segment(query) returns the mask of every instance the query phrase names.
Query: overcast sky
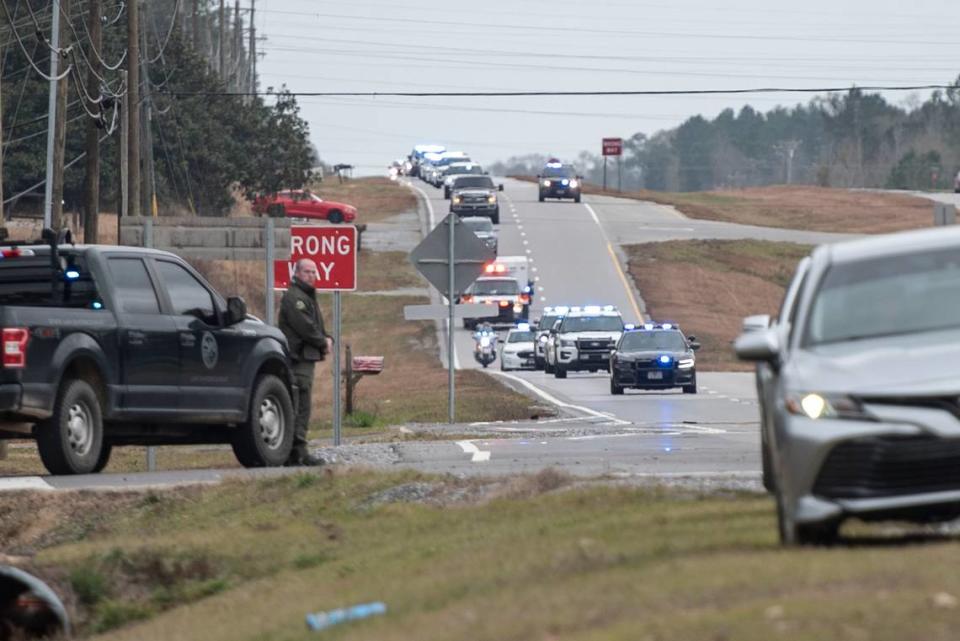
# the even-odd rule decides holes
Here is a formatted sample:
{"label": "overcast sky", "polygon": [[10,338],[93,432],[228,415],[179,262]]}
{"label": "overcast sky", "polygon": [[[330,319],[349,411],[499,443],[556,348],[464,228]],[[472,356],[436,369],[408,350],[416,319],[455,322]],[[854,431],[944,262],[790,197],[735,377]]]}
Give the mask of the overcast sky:
{"label": "overcast sky", "polygon": [[[356,0],[334,2],[313,0],[258,0],[256,22],[263,56],[258,67],[262,88],[285,84],[293,91],[672,90],[948,83],[960,74],[960,4],[955,0],[809,0],[793,2],[778,0],[635,0],[484,0],[466,3],[449,0]],[[544,153],[572,159],[581,149],[599,153],[600,138],[653,132],[678,125],[692,115],[716,116],[721,110],[750,104],[761,110],[808,101],[810,96],[771,94],[750,96],[560,97],[301,98],[302,116],[309,122],[312,140],[326,162],[354,164],[364,174],[383,173],[391,160],[405,156],[416,143],[437,142],[468,151],[474,159],[488,163],[523,153]],[[887,98],[898,103],[911,99],[907,93],[890,93]]]}

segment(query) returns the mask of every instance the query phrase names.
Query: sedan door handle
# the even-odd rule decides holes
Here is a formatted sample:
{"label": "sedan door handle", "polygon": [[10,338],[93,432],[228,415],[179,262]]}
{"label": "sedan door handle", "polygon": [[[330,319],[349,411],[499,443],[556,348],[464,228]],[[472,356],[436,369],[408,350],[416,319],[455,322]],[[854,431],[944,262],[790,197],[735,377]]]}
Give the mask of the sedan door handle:
{"label": "sedan door handle", "polygon": [[190,333],[180,333],[180,342],[181,346],[186,347],[191,347],[195,346],[196,342],[196,338],[194,334]]}

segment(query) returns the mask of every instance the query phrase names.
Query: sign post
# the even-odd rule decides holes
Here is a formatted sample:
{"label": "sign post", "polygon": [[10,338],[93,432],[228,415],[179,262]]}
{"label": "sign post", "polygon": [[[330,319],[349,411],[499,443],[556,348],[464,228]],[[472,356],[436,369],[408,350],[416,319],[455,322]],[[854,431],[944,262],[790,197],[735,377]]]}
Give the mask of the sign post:
{"label": "sign post", "polygon": [[333,291],[333,330],[334,334],[333,371],[333,401],[332,408],[333,444],[338,447],[341,443],[341,326],[342,310],[341,291],[356,291],[357,271],[357,228],[350,225],[333,225],[329,226],[292,226],[290,260],[273,262],[274,274],[273,289],[286,289],[292,279],[297,261],[304,258],[312,259],[317,265],[318,279],[315,285],[316,291]]}
{"label": "sign post", "polygon": [[603,187],[606,191],[607,183],[607,156],[616,156],[618,160],[618,191],[621,185],[620,180],[620,157],[622,156],[623,142],[622,138],[617,138],[602,138],[602,154],[604,158]]}
{"label": "sign post", "polygon": [[464,317],[466,313],[488,314],[490,311],[481,311],[479,305],[471,306],[470,310],[461,309],[468,306],[455,305],[456,297],[464,292],[482,273],[485,264],[496,258],[496,253],[477,238],[475,234],[459,222],[457,214],[450,214],[426,236],[410,255],[410,259],[415,268],[447,299],[447,313],[433,317],[431,309],[405,308],[405,315],[408,319],[429,317],[447,321],[448,418],[451,425],[455,420],[455,356],[454,325],[456,316]]}

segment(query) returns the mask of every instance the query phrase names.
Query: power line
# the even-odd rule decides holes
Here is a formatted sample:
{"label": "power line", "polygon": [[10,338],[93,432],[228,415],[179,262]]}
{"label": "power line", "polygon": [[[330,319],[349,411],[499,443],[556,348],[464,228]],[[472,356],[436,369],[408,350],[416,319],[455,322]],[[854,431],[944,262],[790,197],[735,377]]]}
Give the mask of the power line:
{"label": "power line", "polygon": [[318,17],[325,18],[395,23],[429,24],[450,27],[463,27],[500,30],[507,29],[534,32],[544,32],[610,35],[622,35],[634,37],[649,37],[670,38],[679,37],[705,39],[741,40],[820,42],[902,44],[931,45],[957,45],[957,41],[903,40],[853,38],[848,35],[834,38],[830,37],[774,35],[737,34],[708,32],[701,33],[693,32],[673,32],[660,30],[645,32],[633,30],[596,29],[579,26],[575,27],[542,26],[465,22],[390,17],[358,16],[318,13]]}
{"label": "power line", "polygon": [[550,97],[573,96],[638,96],[693,95],[756,94],[781,93],[845,93],[852,90],[869,91],[899,91],[952,90],[960,89],[960,84],[926,84],[924,85],[877,85],[805,88],[797,87],[765,87],[722,89],[652,90],[549,91],[427,92],[366,92],[276,91],[239,92],[233,91],[167,91],[162,93],[177,97],[219,96],[302,97],[365,97],[369,98],[388,97]]}
{"label": "power line", "polygon": [[[20,48],[30,65],[41,77],[50,82],[59,81],[66,77],[72,69],[68,67],[63,73],[56,77],[52,77],[39,68],[28,53],[19,33],[15,28],[11,30]],[[12,23],[12,19],[10,15],[9,10],[5,1],[0,1],[0,6],[2,6],[6,15],[7,20]],[[42,40],[49,49],[54,50],[44,37]],[[29,1],[26,4],[29,9]],[[39,25],[38,27],[38,35],[39,33]],[[58,54],[63,52],[57,52]]]}

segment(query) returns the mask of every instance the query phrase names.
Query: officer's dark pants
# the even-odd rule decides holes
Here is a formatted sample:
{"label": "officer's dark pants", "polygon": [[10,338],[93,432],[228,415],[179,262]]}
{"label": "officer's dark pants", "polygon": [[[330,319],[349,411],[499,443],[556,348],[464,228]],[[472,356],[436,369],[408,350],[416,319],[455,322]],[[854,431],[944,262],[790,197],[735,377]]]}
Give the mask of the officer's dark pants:
{"label": "officer's dark pants", "polygon": [[306,361],[296,361],[293,365],[295,380],[298,389],[296,402],[297,406],[295,424],[293,453],[302,454],[306,452],[307,444],[307,436],[311,411],[312,395],[312,388],[314,376],[315,363]]}

